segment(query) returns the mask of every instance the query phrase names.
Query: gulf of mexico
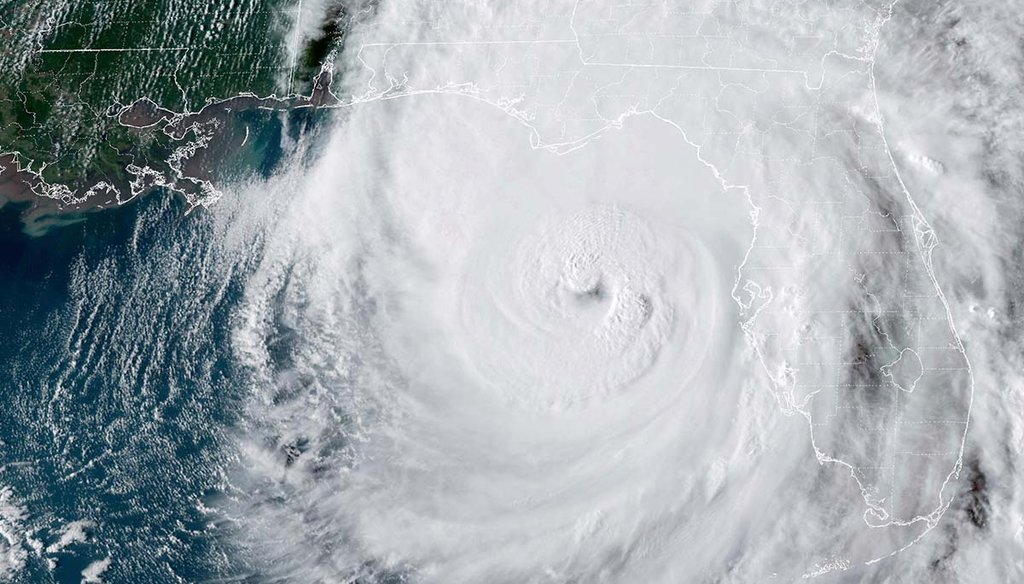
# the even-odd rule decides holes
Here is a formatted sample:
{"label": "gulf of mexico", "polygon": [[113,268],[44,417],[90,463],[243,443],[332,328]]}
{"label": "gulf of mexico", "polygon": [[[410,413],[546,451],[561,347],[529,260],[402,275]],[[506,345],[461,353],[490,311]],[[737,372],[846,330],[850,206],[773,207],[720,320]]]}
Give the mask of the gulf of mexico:
{"label": "gulf of mexico", "polygon": [[[223,472],[232,454],[223,448],[228,431],[237,421],[243,388],[232,370],[228,320],[246,270],[246,258],[223,258],[212,241],[213,220],[201,211],[186,215],[182,202],[164,193],[155,193],[129,206],[90,215],[80,222],[34,237],[23,234],[19,207],[0,208],[0,369],[6,373],[0,382],[0,487],[8,488],[21,511],[12,528],[22,565],[12,572],[15,582],[79,582],[86,565],[111,558],[104,579],[116,582],[202,581],[241,573],[222,536],[231,522],[217,521],[205,510],[210,499],[225,495]],[[69,524],[79,521],[86,540],[59,544]]]}

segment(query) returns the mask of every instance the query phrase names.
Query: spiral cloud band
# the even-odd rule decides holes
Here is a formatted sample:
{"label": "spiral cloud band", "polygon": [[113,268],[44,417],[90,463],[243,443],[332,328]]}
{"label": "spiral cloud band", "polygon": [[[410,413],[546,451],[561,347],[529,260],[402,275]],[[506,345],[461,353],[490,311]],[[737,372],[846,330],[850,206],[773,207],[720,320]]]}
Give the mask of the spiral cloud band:
{"label": "spiral cloud band", "polygon": [[[820,8],[790,19],[756,3],[675,10],[662,6],[584,2],[559,6],[388,3],[341,57],[352,72],[342,116],[311,170],[279,179],[278,194],[248,211],[263,231],[260,264],[249,280],[233,333],[235,351],[252,375],[251,433],[242,437],[247,469],[236,477],[248,541],[274,572],[311,581],[405,578],[425,582],[738,582],[840,577],[886,570],[886,560],[918,554],[959,496],[974,388],[973,372],[933,258],[939,239],[896,162],[903,154],[889,143],[876,78],[876,54],[893,8]],[[828,29],[832,45],[802,43],[816,29]]]}

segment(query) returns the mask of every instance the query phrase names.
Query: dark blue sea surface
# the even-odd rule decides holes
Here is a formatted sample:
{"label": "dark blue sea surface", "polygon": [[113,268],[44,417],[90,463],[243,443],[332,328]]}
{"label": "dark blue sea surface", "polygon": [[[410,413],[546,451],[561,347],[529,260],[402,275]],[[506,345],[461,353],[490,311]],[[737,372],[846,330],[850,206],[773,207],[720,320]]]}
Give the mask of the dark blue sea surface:
{"label": "dark blue sea surface", "polygon": [[[51,215],[26,225],[25,204],[0,205],[0,360],[0,478],[0,582],[11,576],[15,582],[82,582],[84,569],[94,562],[110,561],[101,578],[106,582],[265,582],[269,577],[254,566],[252,550],[240,549],[237,524],[224,510],[243,508],[230,503],[249,496],[231,487],[230,478],[239,467],[237,434],[245,431],[244,405],[251,394],[251,376],[233,361],[232,322],[247,281],[260,259],[260,228],[234,234],[230,247],[223,241],[230,214],[221,207],[189,209],[180,197],[159,189],[121,207],[73,215]],[[249,135],[245,147],[214,155],[210,172],[219,181],[258,185],[279,171],[285,161],[313,155],[320,146],[315,137],[332,115],[329,111],[240,111],[225,120],[229,132]],[[15,570],[4,569],[4,523],[14,537]],[[58,544],[72,521],[84,526],[85,540]],[[18,515],[4,519],[4,492]],[[287,338],[272,343],[276,350],[287,352]],[[243,208],[250,202],[234,198],[228,208]]]}
{"label": "dark blue sea surface", "polygon": [[[236,423],[245,386],[232,371],[229,322],[232,303],[240,296],[246,258],[219,258],[211,239],[211,218],[201,211],[187,214],[180,200],[166,193],[156,193],[126,207],[89,215],[82,221],[33,238],[23,233],[19,206],[9,205],[0,210],[0,366],[4,373],[0,414],[0,488],[9,488],[24,512],[20,535],[40,541],[44,549],[36,552],[26,545],[27,557],[14,579],[26,582],[81,582],[83,569],[91,562],[111,558],[104,581],[133,583],[213,580],[242,573],[223,535],[230,526],[207,513],[205,505],[225,491],[224,468],[230,466],[230,449],[223,448],[227,430]],[[44,548],[59,540],[62,528],[71,521],[89,521],[88,539],[51,553]]]}

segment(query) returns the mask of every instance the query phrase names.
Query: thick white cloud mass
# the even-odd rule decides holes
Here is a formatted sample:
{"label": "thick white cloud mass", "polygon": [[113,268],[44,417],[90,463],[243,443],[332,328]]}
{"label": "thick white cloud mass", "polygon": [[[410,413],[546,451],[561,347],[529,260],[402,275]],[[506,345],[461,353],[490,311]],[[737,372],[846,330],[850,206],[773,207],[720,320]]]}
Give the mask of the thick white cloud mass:
{"label": "thick white cloud mass", "polygon": [[[1010,581],[1020,574],[1020,509],[1012,467],[1024,429],[1007,407],[1022,401],[1004,333],[1012,330],[1012,269],[998,261],[1017,241],[998,209],[1016,203],[989,181],[979,163],[987,122],[963,113],[978,96],[908,72],[960,70],[929,54],[938,47],[926,7],[841,3],[434,3],[385,1],[345,45],[336,92],[346,100],[333,135],[311,168],[299,168],[238,203],[259,234],[261,258],[233,327],[237,356],[253,376],[248,428],[240,434],[245,468],[230,478],[239,495],[231,506],[256,557],[269,573],[293,581],[548,582],[981,581]],[[979,27],[1001,15],[981,10],[942,16]]]}

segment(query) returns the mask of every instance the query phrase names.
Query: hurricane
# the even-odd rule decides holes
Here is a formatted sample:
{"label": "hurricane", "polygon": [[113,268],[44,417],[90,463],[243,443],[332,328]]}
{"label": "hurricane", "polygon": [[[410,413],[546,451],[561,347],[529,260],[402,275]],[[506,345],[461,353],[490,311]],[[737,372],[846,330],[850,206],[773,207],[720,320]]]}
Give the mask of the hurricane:
{"label": "hurricane", "polygon": [[[811,577],[868,565],[908,549],[936,526],[955,496],[949,481],[960,471],[974,379],[929,256],[935,235],[887,156],[863,161],[868,170],[842,170],[843,150],[799,163],[799,172],[756,171],[718,147],[717,130],[743,114],[717,109],[718,118],[672,97],[700,76],[687,72],[668,82],[661,71],[629,82],[661,84],[668,95],[648,109],[631,107],[598,131],[574,136],[473,88],[417,90],[414,82],[489,66],[488,58],[472,61],[463,46],[443,46],[429,65],[402,60],[400,42],[384,50],[368,43],[357,54],[372,88],[385,76],[393,88],[352,101],[308,172],[277,187],[291,202],[268,225],[263,258],[249,281],[233,330],[237,354],[253,377],[252,434],[244,438],[247,459],[238,513],[255,523],[253,546],[283,578],[408,578],[426,582],[679,582]],[[887,147],[870,100],[870,71],[857,64],[863,93],[851,95],[853,124],[884,155]],[[781,93],[765,88],[763,100],[789,104],[809,80],[783,76]],[[784,130],[762,148],[782,155],[800,144],[787,134],[796,122],[777,122]],[[585,47],[583,4],[569,16]],[[749,87],[722,82],[718,99]],[[400,82],[393,67],[412,67]]]}
{"label": "hurricane", "polygon": [[[1024,448],[1020,335],[1021,184],[1020,19],[1008,2],[695,2],[320,0],[251,13],[273,31],[224,63],[261,51],[281,57],[261,70],[275,89],[195,102],[190,88],[234,72],[185,77],[201,47],[45,48],[21,66],[30,73],[46,59],[94,58],[182,59],[170,73],[181,107],[149,95],[107,106],[129,164],[130,190],[120,193],[114,170],[82,197],[14,153],[0,155],[29,185],[10,200],[52,199],[0,220],[0,266],[24,279],[0,278],[7,343],[0,360],[12,379],[0,425],[0,577],[32,581],[500,584],[838,582],[1014,582],[1024,573],[1020,461]],[[224,26],[200,27],[208,44]]]}

